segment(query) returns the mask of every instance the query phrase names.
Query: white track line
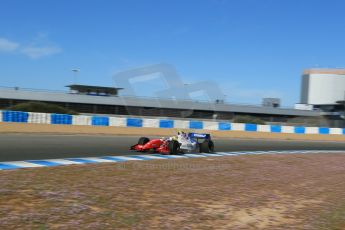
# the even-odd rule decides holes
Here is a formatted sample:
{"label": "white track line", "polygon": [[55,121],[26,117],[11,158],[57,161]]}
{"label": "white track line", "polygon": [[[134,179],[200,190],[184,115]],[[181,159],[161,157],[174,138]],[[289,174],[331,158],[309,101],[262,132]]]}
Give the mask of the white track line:
{"label": "white track line", "polygon": [[131,158],[130,156],[126,157],[128,156],[110,156],[115,158],[114,159],[118,158],[119,159],[129,161],[133,160],[132,161],[138,160],[142,160],[144,159],[134,158],[135,157]]}
{"label": "white track line", "polygon": [[[114,163],[114,161],[112,160],[104,159],[96,157],[86,157],[84,158],[75,158],[78,159],[85,160],[89,160],[100,163]],[[80,163],[79,161],[78,163]]]}
{"label": "white track line", "polygon": [[199,154],[207,157],[209,157],[216,156],[214,157],[221,156],[227,156],[225,154],[221,153],[217,153],[219,152],[215,153],[201,153]]}
{"label": "white track line", "polygon": [[150,159],[168,159],[166,158],[154,155],[140,155],[140,157],[142,157]]}
{"label": "white track line", "polygon": [[177,158],[175,159],[182,158],[189,158],[187,156],[181,155],[165,155],[169,158],[165,158],[167,159],[172,158],[170,159]]}
{"label": "white track line", "polygon": [[196,157],[194,158],[201,157],[207,157],[200,154],[192,154],[188,153],[190,154],[183,154],[188,157],[193,157],[191,158]]}
{"label": "white track line", "polygon": [[39,167],[48,167],[46,166],[37,164],[24,161],[11,161],[9,162],[2,162],[2,163],[10,165],[17,166],[23,168]]}
{"label": "white track line", "polygon": [[48,159],[43,161],[53,162],[51,163],[56,163],[64,165],[80,164],[82,164],[84,163],[72,161],[64,159]]}

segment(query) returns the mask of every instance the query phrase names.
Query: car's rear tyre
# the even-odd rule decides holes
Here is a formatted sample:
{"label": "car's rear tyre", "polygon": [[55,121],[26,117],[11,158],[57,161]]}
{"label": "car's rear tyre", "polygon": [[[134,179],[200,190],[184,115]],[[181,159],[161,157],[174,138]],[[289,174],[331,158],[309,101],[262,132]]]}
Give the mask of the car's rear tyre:
{"label": "car's rear tyre", "polygon": [[200,143],[199,150],[200,148],[200,152],[207,153],[215,152],[214,151],[214,144],[212,140],[205,140],[204,142]]}
{"label": "car's rear tyre", "polygon": [[180,144],[179,142],[175,140],[170,140],[172,141],[169,141],[168,145],[169,153],[171,154],[175,154],[175,155],[179,153],[180,151]]}
{"label": "car's rear tyre", "polygon": [[140,139],[139,137],[138,144],[140,145],[144,145],[150,141],[150,139],[146,137],[141,137]]}

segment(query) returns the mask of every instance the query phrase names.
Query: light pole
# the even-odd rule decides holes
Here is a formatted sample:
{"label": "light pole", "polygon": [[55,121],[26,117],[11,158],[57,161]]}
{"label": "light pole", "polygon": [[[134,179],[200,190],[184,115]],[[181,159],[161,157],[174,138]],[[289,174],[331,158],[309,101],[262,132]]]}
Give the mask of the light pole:
{"label": "light pole", "polygon": [[72,69],[73,75],[74,81],[73,79],[73,84],[77,84],[77,78],[78,74],[80,71],[80,69]]}

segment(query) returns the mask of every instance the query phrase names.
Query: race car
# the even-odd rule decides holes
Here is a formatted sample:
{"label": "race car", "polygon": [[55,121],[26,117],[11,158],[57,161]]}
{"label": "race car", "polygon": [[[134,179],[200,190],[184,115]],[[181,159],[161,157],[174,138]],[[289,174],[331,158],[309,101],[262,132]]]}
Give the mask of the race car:
{"label": "race car", "polygon": [[197,133],[190,133],[186,134],[185,132],[178,132],[177,136],[170,137],[166,138],[154,139],[150,140],[149,138],[145,137],[140,138],[137,144],[131,146],[130,150],[135,150],[141,152],[148,152],[148,151],[157,153],[168,154],[177,154],[187,152],[200,152],[209,153],[214,151],[214,144],[212,140],[210,134]]}

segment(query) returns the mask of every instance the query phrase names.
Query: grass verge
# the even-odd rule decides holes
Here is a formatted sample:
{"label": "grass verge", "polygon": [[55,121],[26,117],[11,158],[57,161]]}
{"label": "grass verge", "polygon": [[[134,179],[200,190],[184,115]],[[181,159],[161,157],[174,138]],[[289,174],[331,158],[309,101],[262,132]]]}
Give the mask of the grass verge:
{"label": "grass verge", "polygon": [[0,171],[0,229],[276,229],[345,229],[345,199],[344,195],[345,185],[345,155],[337,154],[311,154],[309,155],[263,155],[166,160],[159,160],[89,165],[78,165],[43,168],[24,169],[11,171]]}

